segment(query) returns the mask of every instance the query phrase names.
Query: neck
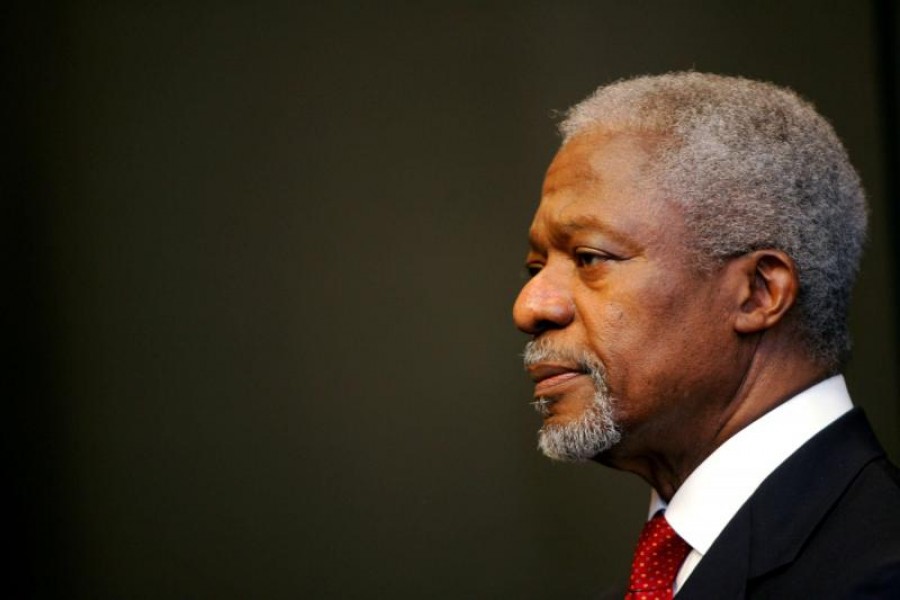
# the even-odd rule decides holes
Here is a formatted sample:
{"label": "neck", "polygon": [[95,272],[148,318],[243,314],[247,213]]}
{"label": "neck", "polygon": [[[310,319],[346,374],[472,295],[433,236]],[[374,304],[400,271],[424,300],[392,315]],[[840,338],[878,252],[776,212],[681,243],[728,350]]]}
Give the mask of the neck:
{"label": "neck", "polygon": [[680,435],[674,433],[674,427],[662,427],[641,436],[654,441],[645,448],[630,448],[627,439],[618,447],[597,459],[614,468],[635,473],[647,481],[665,501],[669,501],[691,473],[724,442],[751,423],[805,389],[826,378],[828,371],[812,361],[794,346],[783,346],[770,339],[764,348],[761,343],[739,377],[735,378],[729,389],[718,397],[710,397],[702,414],[694,415],[677,426]]}

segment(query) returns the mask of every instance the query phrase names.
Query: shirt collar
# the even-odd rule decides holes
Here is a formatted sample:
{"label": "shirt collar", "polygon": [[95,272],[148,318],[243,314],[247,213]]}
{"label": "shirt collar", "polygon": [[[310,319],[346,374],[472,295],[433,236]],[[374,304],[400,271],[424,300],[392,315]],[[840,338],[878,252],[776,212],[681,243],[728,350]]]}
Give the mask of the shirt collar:
{"label": "shirt collar", "polygon": [[724,442],[691,473],[667,505],[653,489],[651,496],[650,517],[661,509],[666,509],[666,519],[677,533],[697,552],[704,555],[727,524],[767,476],[809,439],[853,407],[843,377],[838,375],[810,387],[759,418]]}

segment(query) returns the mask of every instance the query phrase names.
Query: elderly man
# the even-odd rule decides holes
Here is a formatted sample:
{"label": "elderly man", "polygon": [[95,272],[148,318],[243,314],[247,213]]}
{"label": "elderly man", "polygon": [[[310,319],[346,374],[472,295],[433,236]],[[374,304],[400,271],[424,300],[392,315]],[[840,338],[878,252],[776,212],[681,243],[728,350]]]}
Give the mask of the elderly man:
{"label": "elderly man", "polygon": [[859,180],[831,126],[795,93],[766,83],[699,73],[677,73],[623,81],[601,88],[571,110],[561,126],[565,141],[546,173],[541,202],[531,226],[527,268],[531,276],[514,305],[515,324],[533,337],[525,352],[526,367],[535,384],[535,404],[543,418],[539,446],[548,457],[563,460],[592,460],[642,476],[652,487],[650,518],[639,540],[626,598],[737,598],[900,598],[900,474],[886,459],[862,412],[852,405],[840,371],[848,351],[847,310],[866,230],[866,206]]}

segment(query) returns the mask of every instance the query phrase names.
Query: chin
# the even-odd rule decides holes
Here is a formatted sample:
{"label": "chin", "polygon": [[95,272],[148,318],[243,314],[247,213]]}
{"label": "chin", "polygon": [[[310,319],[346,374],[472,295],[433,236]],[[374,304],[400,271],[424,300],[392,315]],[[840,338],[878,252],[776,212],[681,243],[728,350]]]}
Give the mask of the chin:
{"label": "chin", "polygon": [[564,423],[546,422],[539,432],[538,448],[550,459],[566,462],[582,462],[594,460],[602,461],[604,455],[609,453],[621,440],[621,433],[613,420],[605,418],[598,418],[596,413],[589,411],[576,420]]}

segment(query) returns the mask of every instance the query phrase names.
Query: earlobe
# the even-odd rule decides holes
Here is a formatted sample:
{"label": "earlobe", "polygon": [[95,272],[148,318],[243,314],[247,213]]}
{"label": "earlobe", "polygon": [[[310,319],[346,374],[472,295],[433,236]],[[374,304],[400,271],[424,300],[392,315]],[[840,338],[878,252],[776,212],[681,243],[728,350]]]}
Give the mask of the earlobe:
{"label": "earlobe", "polygon": [[759,250],[740,257],[739,271],[743,278],[740,301],[735,321],[735,330],[740,333],[747,334],[759,332],[774,326],[783,319],[796,300],[799,287],[795,263],[786,253],[778,250]]}

